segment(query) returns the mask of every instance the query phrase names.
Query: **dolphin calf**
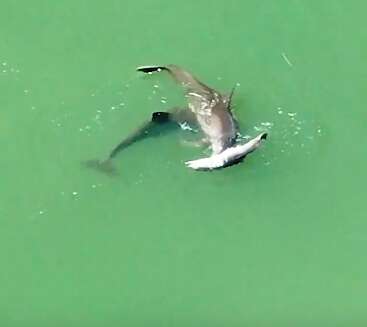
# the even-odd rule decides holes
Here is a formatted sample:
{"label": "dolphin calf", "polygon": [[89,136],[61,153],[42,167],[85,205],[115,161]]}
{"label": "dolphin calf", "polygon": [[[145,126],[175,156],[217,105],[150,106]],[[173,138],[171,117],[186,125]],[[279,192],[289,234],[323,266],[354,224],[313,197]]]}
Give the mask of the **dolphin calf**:
{"label": "dolphin calf", "polygon": [[266,133],[262,133],[255,138],[244,145],[239,145],[235,146],[238,133],[238,124],[232,113],[231,104],[234,89],[227,95],[222,94],[206,85],[193,76],[192,74],[176,65],[152,65],[138,67],[137,71],[150,74],[165,71],[179,84],[184,88],[186,100],[187,98],[188,108],[173,108],[167,112],[154,112],[150,120],[144,123],[128,136],[124,139],[111,151],[106,159],[101,161],[89,161],[86,165],[112,172],[111,160],[122,150],[135,142],[147,137],[156,135],[164,126],[170,128],[179,126],[185,123],[198,125],[204,135],[202,142],[207,144],[211,147],[212,153],[210,157],[187,162],[186,165],[191,168],[200,170],[213,169],[225,167],[239,162],[249,153],[255,150],[266,137]]}

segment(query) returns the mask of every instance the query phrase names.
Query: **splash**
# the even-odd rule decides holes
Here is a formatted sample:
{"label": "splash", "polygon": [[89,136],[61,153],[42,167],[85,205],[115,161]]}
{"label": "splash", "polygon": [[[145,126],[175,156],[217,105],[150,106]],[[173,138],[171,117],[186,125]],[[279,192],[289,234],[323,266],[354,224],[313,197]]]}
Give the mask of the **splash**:
{"label": "splash", "polygon": [[307,118],[307,114],[306,114],[278,106],[275,109],[273,117],[268,121],[258,122],[253,128],[256,133],[261,132],[265,132],[269,133],[269,139],[272,145],[271,149],[265,147],[266,151],[270,151],[280,153],[272,157],[266,153],[261,156],[264,160],[264,165],[269,165],[276,160],[284,156],[294,155],[300,151],[304,155],[311,155],[318,136],[322,136],[322,130],[319,124],[317,124],[312,120]]}

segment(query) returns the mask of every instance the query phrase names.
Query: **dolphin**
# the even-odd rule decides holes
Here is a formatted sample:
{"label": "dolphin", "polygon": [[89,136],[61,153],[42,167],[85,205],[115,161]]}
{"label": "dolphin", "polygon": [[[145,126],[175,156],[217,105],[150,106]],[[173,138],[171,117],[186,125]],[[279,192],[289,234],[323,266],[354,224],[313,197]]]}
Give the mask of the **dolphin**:
{"label": "dolphin", "polygon": [[[163,125],[170,128],[180,126],[185,123],[198,125],[204,135],[202,142],[209,145],[212,151],[211,157],[201,159],[194,161],[186,162],[186,165],[191,168],[200,170],[213,169],[225,167],[239,162],[249,153],[258,147],[262,140],[266,138],[266,134],[259,135],[246,146],[238,146],[234,149],[239,131],[239,125],[233,114],[231,106],[234,89],[227,95],[222,94],[206,85],[200,81],[190,73],[176,65],[151,65],[138,67],[137,71],[149,74],[165,71],[184,89],[188,107],[184,108],[176,107],[166,112],[154,112],[149,120],[144,123],[127,137],[114,147],[105,160],[94,160],[86,162],[87,166],[101,169],[110,173],[114,172],[110,161],[121,151],[135,142],[147,137],[156,135],[163,130]],[[227,150],[233,148],[233,150]]]}
{"label": "dolphin", "polygon": [[213,153],[217,154],[234,144],[237,136],[238,129],[238,125],[234,118],[231,109],[231,102],[234,88],[228,97],[223,95],[198,80],[187,71],[175,65],[168,65],[166,66],[142,66],[137,68],[137,70],[145,73],[149,73],[163,71],[167,71],[185,90],[185,96],[187,99],[189,109],[195,117],[197,122],[205,136],[212,149]]}
{"label": "dolphin", "polygon": [[187,167],[197,170],[210,170],[227,167],[241,162],[247,154],[251,153],[259,147],[261,143],[261,141],[267,138],[267,133],[264,132],[244,144],[239,144],[228,148],[218,154],[213,153],[210,157],[194,160],[188,161],[185,163]]}

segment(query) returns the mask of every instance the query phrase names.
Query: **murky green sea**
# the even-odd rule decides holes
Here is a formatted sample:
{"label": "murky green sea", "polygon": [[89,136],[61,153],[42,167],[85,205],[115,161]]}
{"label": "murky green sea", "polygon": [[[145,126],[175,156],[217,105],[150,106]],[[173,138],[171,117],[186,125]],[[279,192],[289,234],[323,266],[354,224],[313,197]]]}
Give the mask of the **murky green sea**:
{"label": "murky green sea", "polygon": [[[366,127],[367,37],[363,24],[367,7],[364,1],[289,0],[267,1],[161,1],[2,0],[0,6],[0,121],[1,169],[0,198],[0,327],[129,326],[186,327],[367,326],[367,223],[365,193],[367,154],[365,142]],[[114,162],[120,175],[112,177],[83,167],[81,161],[106,157],[111,148],[151,114],[185,102],[182,92],[165,74],[143,76],[134,72],[137,65],[174,63],[187,68],[212,87],[227,93],[237,83],[234,104],[243,135],[254,136],[261,130],[269,131],[269,139],[242,164],[215,172],[196,172],[185,167],[184,161],[205,156],[205,150],[187,146],[190,132],[179,131],[144,140],[121,153]]]}

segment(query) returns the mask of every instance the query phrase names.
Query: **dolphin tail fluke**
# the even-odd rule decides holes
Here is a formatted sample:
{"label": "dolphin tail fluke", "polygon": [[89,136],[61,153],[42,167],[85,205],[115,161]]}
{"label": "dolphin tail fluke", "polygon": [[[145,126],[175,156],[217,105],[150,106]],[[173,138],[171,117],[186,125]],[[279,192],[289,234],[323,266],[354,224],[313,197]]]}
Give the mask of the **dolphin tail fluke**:
{"label": "dolphin tail fluke", "polygon": [[199,92],[203,93],[204,95],[213,91],[207,86],[195,78],[192,74],[176,65],[169,64],[167,65],[150,65],[137,67],[137,71],[148,73],[158,72],[165,71],[169,72],[172,77],[188,91],[192,91]]}
{"label": "dolphin tail fluke", "polygon": [[145,66],[141,66],[137,67],[137,71],[143,72],[146,73],[158,72],[163,70],[167,70],[167,67],[163,66],[153,65],[149,65]]}
{"label": "dolphin tail fluke", "polygon": [[110,176],[114,176],[117,175],[117,171],[112,162],[112,160],[108,159],[106,160],[89,160],[82,162],[83,166],[99,171],[106,174]]}

